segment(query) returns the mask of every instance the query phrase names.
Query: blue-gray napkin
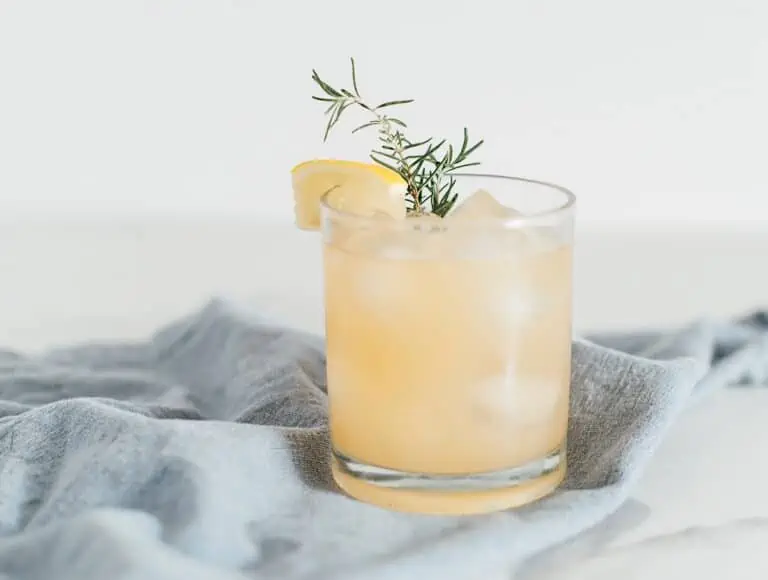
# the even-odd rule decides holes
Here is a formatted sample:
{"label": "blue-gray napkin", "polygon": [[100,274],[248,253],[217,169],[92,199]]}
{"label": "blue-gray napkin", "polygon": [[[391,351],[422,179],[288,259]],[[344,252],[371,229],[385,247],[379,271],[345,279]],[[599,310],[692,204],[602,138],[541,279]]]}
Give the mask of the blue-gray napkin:
{"label": "blue-gray napkin", "polygon": [[36,357],[0,350],[0,580],[142,580],[329,579],[400,580],[432,578],[465,580],[496,574],[606,518],[622,504],[668,428],[694,396],[731,384],[762,384],[768,375],[768,319],[761,313],[729,323],[700,322],[674,331],[601,335],[574,341],[568,478],[560,492],[526,508],[484,516],[440,517],[395,513],[353,501],[337,492],[329,472],[323,340],[263,322],[217,300],[193,315],[163,328],[147,341],[133,344],[94,344],[54,350]]}

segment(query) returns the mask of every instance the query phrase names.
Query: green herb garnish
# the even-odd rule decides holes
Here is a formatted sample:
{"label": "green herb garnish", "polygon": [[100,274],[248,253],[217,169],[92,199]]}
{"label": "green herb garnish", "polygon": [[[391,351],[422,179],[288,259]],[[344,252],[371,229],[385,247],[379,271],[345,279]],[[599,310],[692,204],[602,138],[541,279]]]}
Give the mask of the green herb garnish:
{"label": "green herb garnish", "polygon": [[451,175],[455,171],[480,164],[466,160],[483,144],[482,139],[470,145],[468,131],[464,127],[462,144],[458,147],[451,146],[443,139],[438,141],[432,138],[416,141],[409,139],[404,132],[407,126],[403,121],[389,114],[390,108],[412,103],[412,99],[389,100],[374,106],[362,97],[358,88],[357,77],[354,59],[350,59],[352,70],[352,89],[335,88],[320,78],[316,71],[312,70],[312,79],[322,90],[325,95],[312,98],[329,104],[325,112],[328,119],[324,136],[324,141],[347,108],[355,106],[365,110],[374,118],[354,128],[353,133],[372,127],[377,128],[379,145],[370,155],[373,161],[398,173],[407,183],[406,199],[409,214],[431,213],[444,217],[457,201],[458,195],[454,190],[456,179]]}

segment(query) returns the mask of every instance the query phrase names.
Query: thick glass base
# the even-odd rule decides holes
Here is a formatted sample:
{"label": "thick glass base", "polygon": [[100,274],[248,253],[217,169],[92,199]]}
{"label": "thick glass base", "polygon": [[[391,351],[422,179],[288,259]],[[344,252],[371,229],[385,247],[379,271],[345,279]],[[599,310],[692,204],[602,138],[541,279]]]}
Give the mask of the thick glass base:
{"label": "thick glass base", "polygon": [[565,447],[554,451],[541,459],[508,469],[491,472],[461,475],[437,475],[403,472],[365,464],[334,451],[332,465],[334,479],[343,490],[356,499],[393,510],[417,513],[451,515],[466,515],[492,512],[525,505],[543,497],[554,491],[564,478],[566,472]]}

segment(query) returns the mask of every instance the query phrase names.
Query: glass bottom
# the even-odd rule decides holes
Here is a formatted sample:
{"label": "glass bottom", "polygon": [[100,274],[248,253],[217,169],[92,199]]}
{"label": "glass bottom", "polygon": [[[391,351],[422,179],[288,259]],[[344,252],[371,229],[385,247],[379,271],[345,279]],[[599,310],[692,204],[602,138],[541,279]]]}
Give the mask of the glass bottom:
{"label": "glass bottom", "polygon": [[466,515],[492,512],[522,506],[544,497],[554,491],[563,480],[566,472],[565,446],[561,447],[540,459],[507,469],[485,473],[450,475],[434,475],[419,473],[404,472],[366,464],[346,456],[334,449],[332,461],[333,476],[338,485],[351,496],[361,501],[397,511],[417,513],[448,515]]}

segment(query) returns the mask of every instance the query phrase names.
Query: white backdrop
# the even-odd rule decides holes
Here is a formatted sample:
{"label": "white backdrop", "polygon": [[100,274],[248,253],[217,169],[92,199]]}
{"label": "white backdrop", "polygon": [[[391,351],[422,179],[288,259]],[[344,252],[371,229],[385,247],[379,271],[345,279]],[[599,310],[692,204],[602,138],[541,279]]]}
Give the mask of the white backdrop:
{"label": "white backdrop", "polygon": [[336,82],[347,82],[347,57],[357,57],[361,88],[375,99],[412,97],[418,101],[403,113],[418,133],[457,135],[463,124],[488,141],[482,156],[486,170],[548,179],[570,187],[580,196],[582,222],[679,220],[737,222],[764,221],[768,184],[768,4],[765,0],[647,0],[638,3],[609,0],[475,0],[467,2],[432,0],[345,1],[173,0],[0,0],[0,213],[112,213],[231,214],[290,220],[288,171],[295,162],[315,156],[365,157],[371,136],[347,137],[348,124],[326,146],[321,145],[322,106],[310,100],[312,66]]}

